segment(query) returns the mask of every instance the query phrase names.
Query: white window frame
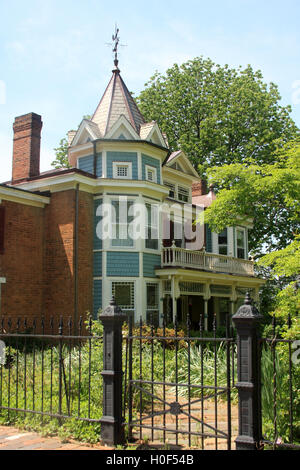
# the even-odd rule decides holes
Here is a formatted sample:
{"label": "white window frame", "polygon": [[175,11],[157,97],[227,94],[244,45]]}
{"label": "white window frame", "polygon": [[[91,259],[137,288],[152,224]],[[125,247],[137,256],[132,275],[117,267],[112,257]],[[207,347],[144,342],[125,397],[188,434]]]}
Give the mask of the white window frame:
{"label": "white window frame", "polygon": [[[132,162],[113,162],[113,178],[116,179],[132,179]],[[126,176],[122,176],[118,175],[118,167],[126,167],[127,169],[127,174]]]}
{"label": "white window frame", "polygon": [[168,192],[173,191],[174,195],[173,197],[169,194],[169,198],[176,200],[176,193],[177,195],[176,188],[176,184],[169,181],[165,181],[164,183],[165,185],[169,190],[170,191]]}
{"label": "white window frame", "polygon": [[[126,238],[122,239],[115,238],[117,239],[110,238],[109,242],[110,248],[110,249],[114,250],[119,251],[135,250],[136,242],[137,241],[133,239],[131,245],[126,245],[122,244],[116,245],[118,244],[113,244],[113,240],[126,240]],[[127,224],[122,224],[119,222],[114,224],[116,225],[115,230],[117,230],[117,226],[119,226],[119,231],[126,228],[128,234],[129,221],[128,220],[128,213],[127,215]],[[116,202],[120,204],[120,200],[118,199],[112,198],[110,199],[110,203],[112,206],[114,202]],[[127,199],[127,204],[131,201],[134,205],[135,200],[130,198],[131,199]],[[111,224],[113,225],[115,221],[111,220]]]}
{"label": "white window frame", "polygon": [[[150,182],[157,183],[157,169],[154,167],[149,165],[145,165],[145,172],[146,180]],[[154,172],[153,173],[153,179],[149,179],[148,176],[148,171]]]}
{"label": "white window frame", "polygon": [[[159,208],[156,204],[148,200],[144,201],[146,211],[145,230],[148,234],[148,230],[156,230],[158,235],[157,242],[157,248],[150,248],[146,246],[147,244],[147,240],[148,240],[145,235],[144,246],[145,251],[149,251],[154,252],[160,251],[160,231]],[[155,214],[156,220],[152,220],[152,216],[150,222],[152,223],[149,225],[148,213],[147,206],[150,206],[151,217],[152,215],[152,206],[155,206],[156,216]]]}
{"label": "white window frame", "polygon": [[133,293],[131,292],[131,299],[134,302],[130,305],[117,305],[124,311],[131,311],[135,312],[136,300],[136,285],[135,281],[131,280],[129,281],[117,280],[117,279],[111,281],[111,296],[115,296],[115,289],[114,284],[128,285],[126,286],[131,285],[133,289]]}
{"label": "white window frame", "polygon": [[224,256],[228,256],[229,250],[229,231],[227,226],[227,228],[223,230],[226,230],[227,238],[227,243],[225,244],[220,244],[219,241],[219,236],[223,231],[217,234],[218,251],[218,254],[225,255],[222,253],[220,253],[220,248],[226,246],[226,255]]}
{"label": "white window frame", "polygon": [[[149,311],[159,311],[159,283],[157,282],[146,281],[146,297],[145,295],[146,301],[146,310]],[[148,285],[152,286],[156,286],[155,287],[157,290],[156,295],[157,293],[157,305],[154,307],[148,306],[147,297],[147,289]]]}
{"label": "white window frame", "polygon": [[248,255],[247,250],[247,240],[246,238],[247,234],[246,229],[245,227],[238,226],[235,230],[235,238],[236,254],[236,258],[238,258],[238,232],[239,231],[243,232],[244,236],[244,258],[239,258],[240,259],[247,259]]}
{"label": "white window frame", "polygon": [[[190,192],[189,188],[188,188],[184,186],[178,185],[177,188],[177,197],[179,201],[188,203],[190,200]],[[180,195],[183,195],[187,197],[187,201],[180,199]]]}

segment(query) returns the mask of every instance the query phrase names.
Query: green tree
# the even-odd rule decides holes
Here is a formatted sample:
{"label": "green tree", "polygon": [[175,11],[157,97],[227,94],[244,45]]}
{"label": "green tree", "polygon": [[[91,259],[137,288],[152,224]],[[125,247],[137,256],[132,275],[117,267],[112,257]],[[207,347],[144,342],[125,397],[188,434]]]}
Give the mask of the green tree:
{"label": "green tree", "polygon": [[207,170],[208,180],[215,184],[218,197],[205,212],[205,220],[214,232],[219,232],[227,226],[234,226],[248,219],[253,219],[253,229],[249,231],[249,247],[253,255],[259,257],[263,254],[284,248],[294,240],[294,236],[299,229],[300,205],[300,139],[296,140],[283,146],[279,143],[277,150],[272,157],[274,163],[268,164],[254,164],[247,166],[241,163],[213,167]]}
{"label": "green tree", "polygon": [[56,159],[50,164],[57,169],[62,168],[70,168],[69,162],[68,159],[68,148],[69,146],[67,138],[64,138],[60,140],[59,147],[55,148],[54,150],[56,155]]}
{"label": "green tree", "polygon": [[167,137],[172,150],[180,148],[188,155],[195,167],[200,164],[204,166],[202,170],[212,166],[234,163],[252,163],[263,164],[272,162],[275,148],[274,141],[279,138],[284,142],[291,140],[299,131],[290,116],[291,108],[288,106],[284,107],[279,104],[280,97],[277,86],[273,83],[265,84],[261,71],[254,71],[250,65],[246,68],[233,69],[226,65],[222,67],[209,60],[199,57],[180,65],[176,64],[168,70],[165,75],[155,72],[137,99],[141,111],[147,120],[156,120]]}

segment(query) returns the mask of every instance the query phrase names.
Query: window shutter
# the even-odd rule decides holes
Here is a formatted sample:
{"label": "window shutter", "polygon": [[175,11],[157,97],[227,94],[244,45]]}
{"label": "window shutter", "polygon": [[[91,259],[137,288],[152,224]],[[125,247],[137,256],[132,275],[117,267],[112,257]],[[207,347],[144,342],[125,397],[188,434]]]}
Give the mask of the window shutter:
{"label": "window shutter", "polygon": [[5,207],[0,207],[0,254],[4,254],[4,237],[5,219]]}
{"label": "window shutter", "polygon": [[207,224],[205,226],[206,232],[205,230],[206,238],[206,252],[212,253],[212,234],[211,230]]}

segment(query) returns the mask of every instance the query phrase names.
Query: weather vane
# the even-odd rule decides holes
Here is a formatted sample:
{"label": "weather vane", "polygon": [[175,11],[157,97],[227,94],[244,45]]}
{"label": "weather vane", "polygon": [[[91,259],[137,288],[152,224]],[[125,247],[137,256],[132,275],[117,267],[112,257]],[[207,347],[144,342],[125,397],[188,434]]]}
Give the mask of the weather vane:
{"label": "weather vane", "polygon": [[[113,46],[113,53],[115,54],[114,63],[114,64],[117,70],[118,68],[118,51],[119,41],[120,39],[118,35],[119,33],[119,29],[116,23],[115,28],[115,32],[112,36],[112,39],[113,43],[107,43],[107,45],[112,46]],[[120,46],[125,46],[127,45],[120,44]]]}

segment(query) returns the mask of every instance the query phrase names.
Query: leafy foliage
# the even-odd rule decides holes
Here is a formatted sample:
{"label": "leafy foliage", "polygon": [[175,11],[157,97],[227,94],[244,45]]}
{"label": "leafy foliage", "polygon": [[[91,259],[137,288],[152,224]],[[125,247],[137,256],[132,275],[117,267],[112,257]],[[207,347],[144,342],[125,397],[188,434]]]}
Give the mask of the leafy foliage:
{"label": "leafy foliage", "polygon": [[50,164],[57,169],[62,168],[70,168],[69,162],[68,159],[68,139],[64,138],[60,140],[59,147],[55,148],[54,150],[56,155],[56,159]]}
{"label": "leafy foliage", "polygon": [[237,163],[210,168],[208,172],[209,181],[214,182],[218,191],[218,197],[205,212],[205,220],[210,226],[213,231],[219,232],[227,226],[242,224],[248,219],[253,219],[253,229],[249,231],[249,249],[258,256],[275,250],[284,248],[292,241],[299,226],[300,202],[300,139],[282,146],[277,145],[273,164],[251,164],[247,166],[241,163]]}
{"label": "leafy foliage", "polygon": [[158,72],[152,76],[137,99],[141,111],[147,120],[156,120],[161,128],[167,135],[171,150],[176,150],[180,147],[189,157],[196,168],[201,164],[203,172],[211,166],[219,166],[232,163],[248,163],[265,164],[273,162],[275,146],[274,141],[279,138],[286,142],[295,137],[299,131],[290,116],[291,108],[288,106],[284,107],[279,104],[281,98],[276,85],[264,83],[261,71],[254,71],[250,65],[245,68],[232,69],[227,64],[223,67],[203,57],[198,57],[181,65],[175,64],[167,70],[165,76]]}

